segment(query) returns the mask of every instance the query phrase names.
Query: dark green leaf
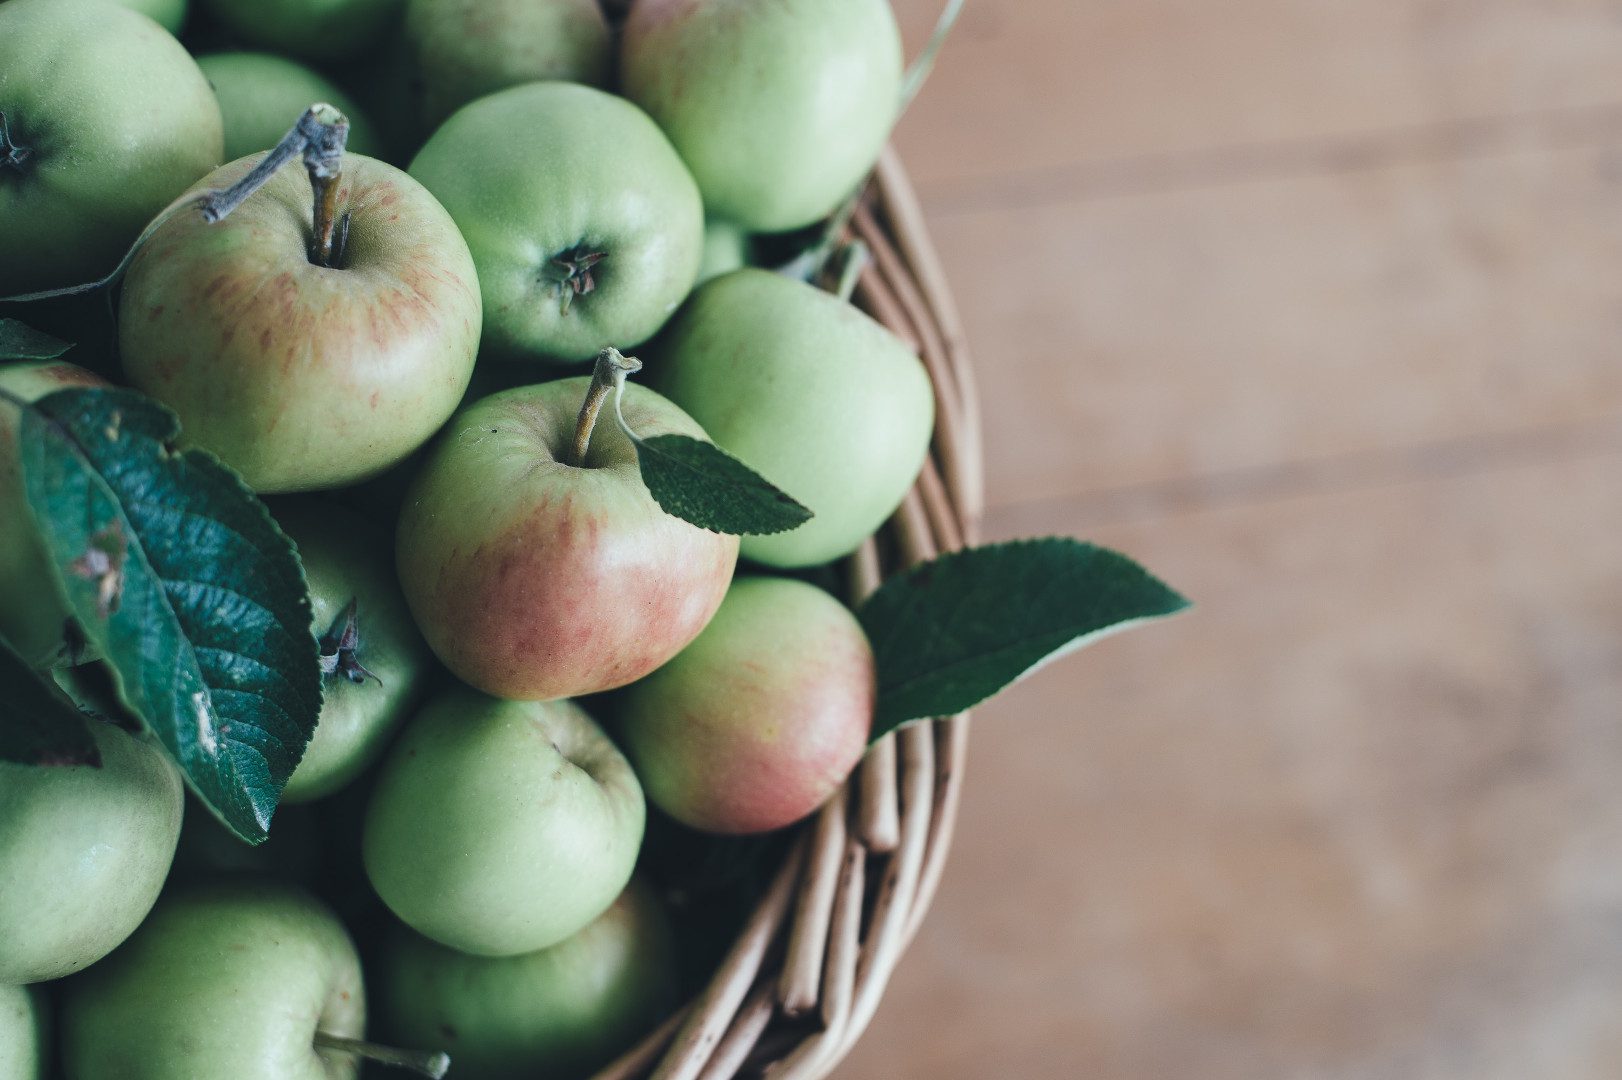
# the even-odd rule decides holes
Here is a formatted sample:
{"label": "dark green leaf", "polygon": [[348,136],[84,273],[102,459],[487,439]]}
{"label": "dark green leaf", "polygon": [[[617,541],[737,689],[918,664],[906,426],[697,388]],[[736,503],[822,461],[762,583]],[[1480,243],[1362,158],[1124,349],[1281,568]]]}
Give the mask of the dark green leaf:
{"label": "dark green leaf", "polygon": [[763,535],[791,530],[811,518],[812,512],[739,461],[712,444],[682,435],[668,434],[636,440],[642,477],[654,499],[666,512],[710,531],[740,535]]}
{"label": "dark green leaf", "polygon": [[22,360],[27,361],[56,359],[72,348],[71,344],[34,329],[19,321],[10,318],[0,320],[0,362]]}
{"label": "dark green leaf", "polygon": [[125,390],[73,389],[52,393],[21,413],[20,442],[26,491],[86,632],[118,676],[122,696],[178,761],[192,788],[228,827],[250,842],[263,840],[280,794],[313,732],[321,704],[320,674],[304,580],[291,544],[236,475],[204,452],[170,448],[178,427],[172,414],[137,394]]}
{"label": "dark green leaf", "polygon": [[0,687],[4,688],[4,700],[0,700],[0,760],[28,765],[100,765],[100,756],[89,729],[87,719],[64,693],[45,676],[33,670],[4,639],[0,639]]}
{"label": "dark green leaf", "polygon": [[877,738],[911,720],[958,714],[990,697],[1044,663],[1116,630],[1183,610],[1189,602],[1125,556],[1075,539],[1051,538],[990,545],[950,554],[891,578],[857,612],[875,650],[879,684],[873,736]]}

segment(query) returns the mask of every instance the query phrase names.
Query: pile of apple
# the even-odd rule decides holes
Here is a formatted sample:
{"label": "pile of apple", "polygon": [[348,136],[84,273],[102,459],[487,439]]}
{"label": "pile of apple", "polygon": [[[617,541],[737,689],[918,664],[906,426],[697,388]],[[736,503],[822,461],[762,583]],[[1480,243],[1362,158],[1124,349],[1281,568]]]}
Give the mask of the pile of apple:
{"label": "pile of apple", "polygon": [[[874,655],[852,612],[813,582],[814,570],[849,554],[894,511],[922,465],[934,424],[931,384],[912,351],[836,294],[748,262],[762,235],[816,237],[870,170],[900,108],[902,50],[887,0],[643,0],[610,15],[593,0],[197,0],[4,0],[0,13],[0,294],[11,298],[104,278],[134,245],[114,290],[38,308],[53,333],[94,336],[101,296],[116,297],[116,332],[108,357],[0,366],[0,635],[16,654],[76,692],[97,678],[19,480],[17,421],[21,405],[68,385],[133,387],[177,414],[184,441],[236,471],[298,548],[325,674],[319,725],[286,786],[272,843],[252,850],[220,829],[161,748],[111,722],[93,725],[101,767],[0,765],[0,1080],[278,1080],[355,1075],[363,1058],[436,1068],[411,1050],[450,1051],[453,1077],[579,1077],[627,1046],[673,1004],[677,950],[659,897],[636,871],[651,804],[683,828],[718,834],[766,834],[805,818],[841,784],[864,752],[874,700]],[[631,433],[709,439],[812,511],[797,529],[739,538],[667,514],[644,485]],[[255,168],[310,115],[338,142],[327,173]],[[227,216],[205,215],[179,198],[245,182]],[[257,634],[251,608],[221,595],[206,602]],[[87,551],[82,573],[112,577]]]}

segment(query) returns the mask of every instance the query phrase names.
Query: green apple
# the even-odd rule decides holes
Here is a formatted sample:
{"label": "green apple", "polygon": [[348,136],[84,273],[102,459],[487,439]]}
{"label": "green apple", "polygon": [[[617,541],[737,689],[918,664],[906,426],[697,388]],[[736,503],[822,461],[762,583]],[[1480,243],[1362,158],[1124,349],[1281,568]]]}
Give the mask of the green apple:
{"label": "green apple", "polygon": [[934,423],[933,389],[922,363],[897,338],[856,308],[808,285],[768,271],[745,268],[712,280],[697,290],[672,325],[647,365],[653,384],[700,423],[715,442],[810,508],[816,516],[791,532],[743,539],[742,556],[775,567],[805,567],[847,555],[890,516],[914,481],[925,459]]}
{"label": "green apple", "polygon": [[292,60],[266,53],[228,52],[199,57],[197,62],[212,87],[220,106],[224,127],[224,156],[227,161],[272,148],[281,140],[296,119],[314,103],[327,102],[343,113],[350,123],[346,149],[356,154],[377,155],[380,142],[369,119],[346,93],[320,74]]}
{"label": "green apple", "polygon": [[309,500],[273,506],[275,519],[296,544],[305,573],[313,615],[312,625],[326,665],[321,713],[315,733],[283,793],[283,802],[296,803],[324,797],[349,784],[381,755],[387,743],[421,695],[431,664],[430,652],[411,619],[392,568],[390,538],[365,520],[333,504]]}
{"label": "green apple", "polygon": [[113,0],[113,2],[140,12],[157,22],[172,34],[178,35],[187,11],[187,0]]}
{"label": "green apple", "polygon": [[420,94],[424,130],[431,131],[462,105],[499,90],[533,81],[558,80],[602,86],[607,82],[613,58],[608,24],[596,0],[408,0],[404,26]]}
{"label": "green apple", "polygon": [[194,798],[188,798],[179,843],[165,889],[200,880],[213,880],[229,874],[253,874],[310,887],[322,882],[325,851],[326,823],[318,820],[313,807],[279,805],[268,840],[251,846],[226,828],[207,808]]}
{"label": "green apple", "polygon": [[353,1056],[315,1046],[317,1034],[357,1039],[364,1028],[365,1004],[360,965],[345,929],[326,907],[298,889],[261,880],[241,879],[167,893],[140,929],[114,955],[66,987],[61,1013],[62,1045],[67,1075],[75,1080],[332,1080],[358,1075]]}
{"label": "green apple", "polygon": [[0,259],[0,296],[95,280],[111,270],[152,216],[223,159],[220,111],[200,69],[173,36],[144,15],[96,0],[9,0],[0,6],[0,109],[7,129],[0,138],[0,228],[6,256]]}
{"label": "green apple", "polygon": [[699,284],[750,264],[750,236],[745,230],[727,221],[708,219],[705,226],[703,254],[698,279]]}
{"label": "green apple", "polygon": [[590,1075],[652,1028],[677,1002],[675,950],[667,918],[654,895],[635,881],[600,917],[562,942],[537,952],[506,958],[480,958],[457,952],[399,927],[382,950],[376,983],[379,1029],[395,1044],[447,1050],[460,1080],[566,1080]]}
{"label": "green apple", "polygon": [[179,771],[157,747],[108,724],[91,724],[102,766],[26,766],[0,762],[0,975],[0,984],[23,984],[58,978],[98,962],[132,933],[151,909],[172,863],[182,819],[182,786]]}
{"label": "green apple", "polygon": [[367,50],[398,19],[404,0],[204,0],[204,6],[227,28],[252,45],[305,60],[326,61],[342,59]]}
{"label": "green apple", "polygon": [[595,722],[574,702],[506,702],[459,687],[434,699],[407,727],[383,763],[366,817],[363,846],[365,868],[376,892],[402,921],[440,944],[479,956],[512,956],[551,946],[575,933],[607,909],[629,880],[643,834],[646,811],[642,792],[628,762]]}
{"label": "green apple", "polygon": [[[591,379],[581,377],[511,389],[486,398],[460,412],[433,448],[407,496],[397,531],[397,561],[403,593],[429,644],[454,675],[488,693],[512,699],[550,699],[594,693],[624,685],[659,667],[697,635],[721,603],[737,559],[738,539],[698,528],[661,510],[642,482],[635,445],[608,419],[594,426],[585,462],[570,464],[577,417]],[[705,438],[703,430],[673,404],[641,385],[626,385],[622,407],[630,428],[644,438],[670,433]]]}
{"label": "green apple", "polygon": [[41,990],[20,986],[0,986],[0,1080],[45,1080],[49,1048],[49,1012]]}
{"label": "green apple", "polygon": [[854,190],[874,164],[896,118],[901,92],[902,62],[900,36],[888,0],[638,0],[623,29],[621,66],[624,94],[647,111],[668,134],[697,181],[707,208],[754,231],[777,232],[805,226],[827,215]]}
{"label": "green apple", "polygon": [[[0,634],[24,660],[41,669],[72,659],[65,631],[72,612],[59,576],[25,495],[18,443],[19,407],[0,399]],[[75,387],[106,385],[102,379],[74,365],[60,362],[0,365],[0,389],[32,402],[54,391]]]}
{"label": "green apple", "polygon": [[702,249],[703,215],[697,188],[667,139],[644,113],[621,98],[576,83],[544,82],[511,88],[474,101],[454,114],[428,141],[411,165],[409,172],[440,199],[466,237],[476,263],[485,304],[485,350],[503,358],[586,360],[609,344],[626,350],[657,332],[694,284]]}
{"label": "green apple", "polygon": [[675,659],[622,694],[618,728],[651,802],[677,820],[699,830],[734,834],[763,832],[789,825],[816,810],[843,783],[864,752],[871,725],[875,691],[874,656],[859,623],[847,608],[821,589],[790,578],[748,577],[737,579],[709,627]]}
{"label": "green apple", "polygon": [[[286,167],[223,221],[209,225],[199,213],[180,212],[155,231],[127,272],[120,305],[120,345],[125,373],[136,386],[176,411],[185,441],[212,451],[262,494],[342,486],[379,474],[423,444],[454,411],[472,374],[482,310],[474,264],[454,223],[428,192],[400,170],[360,154],[346,156],[336,201],[352,215],[346,251],[335,267],[316,265],[309,256],[313,198],[306,174]],[[224,188],[240,178],[260,159],[258,155],[233,162],[206,178],[199,188]]]}

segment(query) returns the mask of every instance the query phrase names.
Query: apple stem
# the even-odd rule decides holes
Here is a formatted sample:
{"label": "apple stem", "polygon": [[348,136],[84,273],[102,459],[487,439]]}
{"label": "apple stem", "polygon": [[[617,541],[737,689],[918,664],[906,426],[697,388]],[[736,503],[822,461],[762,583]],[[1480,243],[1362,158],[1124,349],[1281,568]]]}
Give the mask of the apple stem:
{"label": "apple stem", "polygon": [[0,112],[0,166],[7,166],[21,172],[24,163],[33,155],[31,148],[21,146],[14,142],[5,112]]}
{"label": "apple stem", "polygon": [[339,110],[329,104],[317,103],[306,110],[279,143],[241,179],[226,189],[207,193],[202,202],[203,216],[207,222],[218,223],[268,181],[270,177],[295,156],[302,155],[313,184],[318,174],[336,178],[349,127],[348,121]]}
{"label": "apple stem", "polygon": [[948,0],[924,49],[909,68],[904,77],[903,86],[897,112],[897,119],[905,112],[929,76],[939,53],[963,9],[964,0]]}
{"label": "apple stem", "polygon": [[861,239],[853,239],[844,247],[844,259],[835,291],[836,296],[842,301],[849,302],[859,281],[861,273],[871,259],[871,254],[867,245]]}
{"label": "apple stem", "polygon": [[435,1080],[442,1080],[451,1065],[449,1055],[441,1051],[424,1051],[395,1048],[318,1031],[313,1039],[316,1046],[354,1055],[382,1065],[407,1069]]}
{"label": "apple stem", "polygon": [[625,356],[611,346],[602,350],[596,359],[591,383],[578,416],[576,432],[567,464],[577,467],[584,467],[592,435],[603,404],[611,393],[615,393],[622,387],[627,376],[641,370],[642,364],[638,358]]}

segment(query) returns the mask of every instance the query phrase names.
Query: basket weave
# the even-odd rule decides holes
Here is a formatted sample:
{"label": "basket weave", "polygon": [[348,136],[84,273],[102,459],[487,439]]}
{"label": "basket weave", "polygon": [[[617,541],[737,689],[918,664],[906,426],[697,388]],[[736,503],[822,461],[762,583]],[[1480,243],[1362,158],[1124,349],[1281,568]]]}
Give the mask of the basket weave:
{"label": "basket weave", "polygon": [[[809,1080],[829,1075],[868,1026],[900,956],[914,936],[939,884],[957,813],[970,718],[963,715],[910,726],[875,743],[845,786],[816,816],[801,826],[780,870],[706,989],[637,1046],[596,1075],[595,1080],[719,1080],[762,1075],[778,1080]],[[931,454],[914,488],[880,537],[872,538],[847,562],[852,601],[871,593],[884,574],[972,541],[982,504],[980,424],[975,390],[958,318],[910,183],[894,154],[887,152],[850,227],[874,256],[858,281],[853,300],[921,354],[935,387],[937,418]]]}

